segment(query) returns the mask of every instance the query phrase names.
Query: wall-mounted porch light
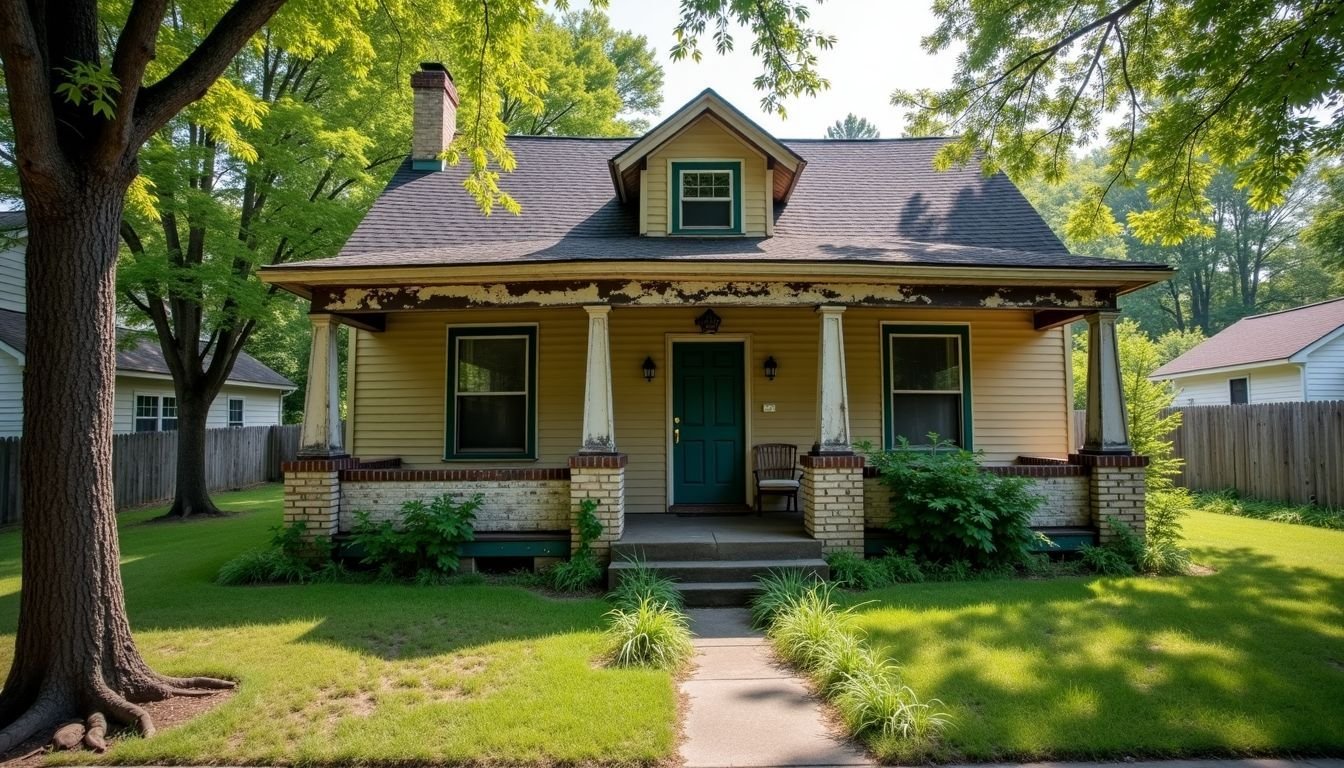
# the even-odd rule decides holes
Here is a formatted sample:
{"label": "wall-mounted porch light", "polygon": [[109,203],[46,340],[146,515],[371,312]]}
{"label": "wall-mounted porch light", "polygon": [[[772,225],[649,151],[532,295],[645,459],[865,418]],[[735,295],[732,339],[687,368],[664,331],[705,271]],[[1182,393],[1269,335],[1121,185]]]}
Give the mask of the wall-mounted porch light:
{"label": "wall-mounted porch light", "polygon": [[642,365],[642,371],[646,382],[651,382],[655,376],[656,370],[656,366],[651,356],[647,356]]}
{"label": "wall-mounted porch light", "polygon": [[702,334],[715,334],[719,330],[722,320],[712,309],[707,309],[695,321]]}
{"label": "wall-mounted porch light", "polygon": [[772,382],[776,377],[778,370],[778,365],[773,356],[768,356],[763,365],[765,377]]}

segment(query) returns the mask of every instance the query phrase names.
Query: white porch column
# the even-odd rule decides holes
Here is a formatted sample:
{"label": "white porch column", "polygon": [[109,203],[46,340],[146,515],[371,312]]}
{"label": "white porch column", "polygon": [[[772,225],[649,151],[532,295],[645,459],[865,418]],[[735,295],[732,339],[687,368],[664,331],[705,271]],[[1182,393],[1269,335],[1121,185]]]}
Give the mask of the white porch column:
{"label": "white porch column", "polygon": [[1088,327],[1088,362],[1086,431],[1082,452],[1092,454],[1133,454],[1128,432],[1127,414],[1122,387],[1116,332],[1116,321],[1120,312],[1112,311],[1101,311],[1086,315]]}
{"label": "white porch column", "polygon": [[845,307],[824,305],[817,308],[820,319],[820,331],[818,357],[818,374],[817,419],[818,437],[813,449],[814,453],[850,453],[852,448],[848,409],[848,400],[842,317]]}
{"label": "white porch column", "polygon": [[583,424],[583,439],[580,452],[588,454],[612,454],[617,452],[614,437],[614,412],[612,402],[612,380],[608,322],[611,307],[607,305],[584,306],[588,316],[589,324]]}
{"label": "white porch column", "polygon": [[340,421],[337,333],[338,322],[329,314],[311,314],[310,319],[312,325],[311,348],[305,397],[305,406],[299,453],[299,457],[312,458],[345,457]]}

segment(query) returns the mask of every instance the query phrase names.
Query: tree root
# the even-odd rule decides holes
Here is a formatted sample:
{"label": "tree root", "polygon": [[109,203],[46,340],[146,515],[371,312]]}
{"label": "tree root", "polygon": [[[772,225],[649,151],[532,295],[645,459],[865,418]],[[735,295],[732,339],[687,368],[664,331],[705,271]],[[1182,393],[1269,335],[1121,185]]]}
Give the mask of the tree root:
{"label": "tree root", "polygon": [[77,749],[82,743],[86,730],[82,721],[72,721],[61,725],[55,732],[51,741],[52,751],[67,751]]}
{"label": "tree root", "polygon": [[107,748],[106,740],[107,720],[101,712],[94,712],[87,717],[87,729],[82,739],[84,746],[96,753],[104,753]]}
{"label": "tree root", "polygon": [[[180,678],[156,674],[156,677],[165,684],[176,689],[203,689],[209,691],[230,690],[236,688],[237,684],[235,681],[206,677],[196,677]],[[194,692],[180,695],[203,695]]]}

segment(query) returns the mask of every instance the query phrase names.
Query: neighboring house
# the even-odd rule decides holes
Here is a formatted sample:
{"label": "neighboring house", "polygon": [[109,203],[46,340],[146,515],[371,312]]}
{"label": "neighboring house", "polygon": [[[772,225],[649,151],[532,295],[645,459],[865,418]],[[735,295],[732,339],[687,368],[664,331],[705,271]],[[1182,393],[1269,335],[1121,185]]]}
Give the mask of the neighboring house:
{"label": "neighboring house", "polygon": [[[25,329],[25,279],[22,212],[0,212],[0,437],[21,436],[23,412],[22,385],[25,356],[29,344]],[[167,364],[153,335],[119,328],[115,403],[114,432],[170,431],[176,428],[176,395]],[[229,379],[213,403],[208,416],[208,427],[261,426],[282,424],[282,399],[296,385],[245,353],[239,355]]]}
{"label": "neighboring house", "polygon": [[1193,406],[1334,400],[1344,400],[1344,297],[1296,308],[1244,318],[1158,369],[1149,378],[1170,381],[1176,386],[1176,404]]}
{"label": "neighboring house", "polygon": [[[454,135],[456,93],[447,72],[432,66],[414,74],[415,120],[412,153],[336,258],[263,268],[262,279],[309,300],[314,331],[301,461],[287,465],[286,514],[327,535],[349,531],[356,510],[392,517],[405,499],[488,490],[477,531],[533,543],[559,535],[567,551],[574,509],[591,498],[604,525],[601,549],[665,513],[745,510],[753,501],[751,446],[780,442],[799,446],[803,512],[795,527],[830,551],[869,548],[887,512],[884,491],[857,449],[865,442],[892,449],[901,435],[920,443],[931,430],[983,454],[998,472],[1034,477],[1050,500],[1035,523],[1096,529],[1109,514],[1142,528],[1143,458],[1131,455],[1124,424],[1114,337],[1117,296],[1167,279],[1167,266],[1071,255],[1008,179],[973,166],[935,173],[931,161],[946,139],[847,141],[777,140],[709,89],[639,139],[512,137],[518,168],[500,181],[522,204],[522,215],[482,216],[463,188],[465,167],[444,167],[439,159]],[[1086,455],[1070,455],[1070,345],[1065,325],[1083,318],[1093,326],[1095,378]],[[334,327],[349,324],[347,431],[340,432]]]}

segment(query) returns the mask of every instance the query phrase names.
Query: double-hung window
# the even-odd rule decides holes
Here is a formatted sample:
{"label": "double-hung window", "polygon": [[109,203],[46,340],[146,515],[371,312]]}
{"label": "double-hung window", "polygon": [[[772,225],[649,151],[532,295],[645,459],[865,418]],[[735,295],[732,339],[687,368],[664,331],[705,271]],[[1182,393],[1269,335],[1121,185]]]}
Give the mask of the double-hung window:
{"label": "double-hung window", "polygon": [[176,431],[177,426],[177,409],[175,396],[166,396],[137,394],[135,398],[134,417],[134,432]]}
{"label": "double-hung window", "polygon": [[672,163],[672,233],[677,234],[741,234],[742,228],[741,161],[687,161]]}
{"label": "double-hung window", "polygon": [[227,423],[229,427],[240,427],[244,426],[245,420],[245,402],[244,398],[237,398],[229,397],[227,403]]}
{"label": "double-hung window", "polygon": [[928,445],[928,435],[932,433],[963,448],[972,449],[969,330],[966,326],[916,325],[883,325],[884,401],[884,442],[888,448],[897,447],[902,436],[914,446]]}
{"label": "double-hung window", "polygon": [[1249,392],[1248,379],[1245,377],[1229,379],[1229,395],[1231,404],[1249,404]]}
{"label": "double-hung window", "polygon": [[498,327],[459,326],[450,328],[448,336],[448,397],[445,459],[536,458],[536,326]]}

